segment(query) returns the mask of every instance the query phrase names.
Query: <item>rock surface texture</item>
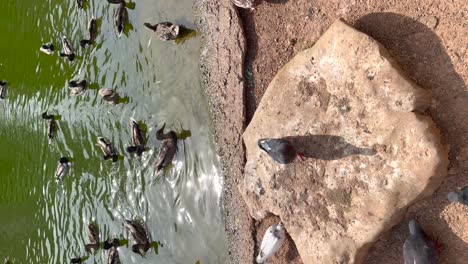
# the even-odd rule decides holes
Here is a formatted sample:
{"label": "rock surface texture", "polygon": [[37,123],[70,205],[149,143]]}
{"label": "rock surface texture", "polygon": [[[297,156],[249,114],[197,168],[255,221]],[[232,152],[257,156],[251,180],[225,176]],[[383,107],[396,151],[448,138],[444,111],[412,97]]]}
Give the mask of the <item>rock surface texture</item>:
{"label": "rock surface texture", "polygon": [[[300,53],[280,70],[268,87],[250,124],[243,135],[247,153],[244,179],[239,185],[239,189],[247,203],[251,215],[259,221],[270,213],[280,216],[289,234],[293,238],[304,263],[362,263],[369,249],[383,231],[388,230],[402,219],[409,205],[433,193],[445,177],[448,164],[447,150],[440,142],[439,131],[429,117],[414,112],[424,112],[430,103],[430,95],[407,78],[382,46],[370,37],[352,28],[342,21],[336,21],[313,47]],[[299,160],[287,165],[278,164],[258,148],[257,140],[261,138],[276,138],[287,137],[307,159],[303,163]]]}

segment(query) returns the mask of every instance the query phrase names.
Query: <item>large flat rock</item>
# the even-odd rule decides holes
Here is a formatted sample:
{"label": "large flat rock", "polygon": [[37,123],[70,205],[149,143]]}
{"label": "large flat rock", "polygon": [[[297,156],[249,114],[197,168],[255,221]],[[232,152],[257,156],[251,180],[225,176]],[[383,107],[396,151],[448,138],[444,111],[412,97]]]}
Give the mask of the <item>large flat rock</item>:
{"label": "large flat rock", "polygon": [[[421,114],[430,104],[430,94],[407,78],[382,46],[370,37],[354,29],[341,21],[336,21],[313,47],[300,53],[280,70],[270,84],[250,124],[243,135],[247,154],[244,179],[238,186],[247,203],[251,216],[259,220],[271,213],[280,216],[297,247],[304,263],[361,263],[372,243],[376,241],[379,235],[399,222],[405,214],[407,207],[416,201],[433,193],[445,176],[448,164],[447,151],[440,141],[439,131],[430,118]],[[283,165],[276,163],[257,147],[257,139],[288,137],[308,159],[302,162],[298,160],[291,164]]]}

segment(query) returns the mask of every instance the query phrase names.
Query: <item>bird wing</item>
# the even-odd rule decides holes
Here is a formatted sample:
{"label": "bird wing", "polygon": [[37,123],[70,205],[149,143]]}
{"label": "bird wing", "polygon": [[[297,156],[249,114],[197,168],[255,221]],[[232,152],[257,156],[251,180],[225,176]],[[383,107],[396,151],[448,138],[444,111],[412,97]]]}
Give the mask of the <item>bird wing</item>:
{"label": "bird wing", "polygon": [[263,238],[260,248],[259,256],[257,257],[257,261],[258,263],[262,263],[268,258],[272,256],[281,246],[285,238],[284,233],[284,231],[278,235],[279,234],[275,232],[276,228],[276,225],[271,225],[267,230]]}

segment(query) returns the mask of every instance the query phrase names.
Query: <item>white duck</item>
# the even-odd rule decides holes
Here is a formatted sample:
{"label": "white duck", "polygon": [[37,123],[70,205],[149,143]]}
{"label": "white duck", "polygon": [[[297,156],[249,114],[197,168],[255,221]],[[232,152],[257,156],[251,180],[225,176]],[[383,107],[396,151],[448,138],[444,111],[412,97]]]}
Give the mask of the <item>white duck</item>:
{"label": "white duck", "polygon": [[273,225],[268,228],[264,236],[260,247],[260,251],[256,259],[256,263],[264,263],[266,259],[270,257],[276,253],[279,249],[283,243],[285,239],[285,230],[281,221],[278,225]]}

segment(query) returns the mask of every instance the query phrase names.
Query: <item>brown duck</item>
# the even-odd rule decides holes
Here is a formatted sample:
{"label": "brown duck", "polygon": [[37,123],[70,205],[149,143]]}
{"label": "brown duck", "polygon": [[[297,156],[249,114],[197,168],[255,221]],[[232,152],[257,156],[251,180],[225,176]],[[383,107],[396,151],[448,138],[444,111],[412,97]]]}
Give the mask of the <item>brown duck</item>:
{"label": "brown duck", "polygon": [[165,123],[156,133],[156,137],[158,140],[162,140],[162,144],[155,163],[156,169],[158,171],[165,168],[170,164],[171,164],[176,154],[178,149],[177,144],[177,135],[173,130],[168,133],[164,134]]}

